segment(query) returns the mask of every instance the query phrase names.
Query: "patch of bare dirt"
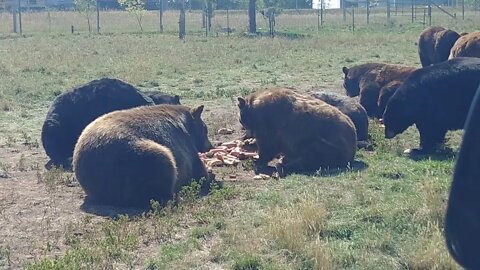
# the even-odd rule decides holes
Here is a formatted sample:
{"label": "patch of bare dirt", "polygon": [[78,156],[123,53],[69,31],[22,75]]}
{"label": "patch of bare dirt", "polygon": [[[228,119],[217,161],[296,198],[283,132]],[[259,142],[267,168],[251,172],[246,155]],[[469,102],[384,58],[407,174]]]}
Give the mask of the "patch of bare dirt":
{"label": "patch of bare dirt", "polygon": [[[44,178],[46,171],[44,167],[48,159],[41,145],[37,148],[25,145],[17,145],[10,147],[0,145],[0,268],[11,269],[23,268],[27,263],[36,261],[45,256],[50,257],[61,256],[67,249],[65,235],[72,228],[73,224],[82,224],[82,220],[89,219],[89,226],[93,226],[105,220],[105,217],[89,214],[81,209],[85,195],[78,183],[60,184],[47,183]],[[234,104],[222,106],[207,106],[203,116],[209,129],[209,135],[213,144],[243,137],[236,108]],[[236,166],[219,167],[212,170],[216,175],[216,179],[228,185],[238,182],[247,182],[254,183],[262,180],[253,180],[252,164],[242,162]],[[218,239],[214,239],[206,242],[202,248],[195,256],[199,256],[198,261],[204,263],[202,269],[222,269],[220,265],[208,261],[209,251]],[[145,259],[156,254],[159,250],[157,242],[152,243],[141,246],[137,253],[140,258]],[[220,128],[228,128],[233,130],[233,134],[214,134]],[[93,228],[76,228],[80,236]],[[179,229],[179,233],[189,227],[188,222],[183,227]],[[69,172],[66,178],[74,176]]]}

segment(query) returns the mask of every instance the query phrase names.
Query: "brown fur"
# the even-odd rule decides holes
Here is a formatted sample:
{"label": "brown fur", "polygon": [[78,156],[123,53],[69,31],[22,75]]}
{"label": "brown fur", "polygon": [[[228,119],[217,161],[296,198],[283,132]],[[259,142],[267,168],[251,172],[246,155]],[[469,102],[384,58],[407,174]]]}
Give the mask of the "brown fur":
{"label": "brown fur", "polygon": [[283,173],[290,173],[313,172],[321,168],[336,167],[344,167],[354,159],[356,148],[356,134],[354,125],[350,118],[336,108],[318,99],[314,99],[299,94],[290,89],[282,88],[274,88],[254,93],[245,98],[239,98],[240,120],[243,126],[252,133],[256,139],[259,150],[259,158],[256,165],[258,169],[266,166],[268,162],[280,154],[284,155],[281,166]]}
{"label": "brown fur", "polygon": [[175,193],[183,186],[188,185],[192,179],[208,178],[207,170],[198,156],[198,152],[202,152],[207,150],[212,146],[208,140],[206,128],[200,116],[204,106],[191,110],[185,106],[175,105],[156,105],[158,106],[143,107],[109,113],[97,119],[86,127],[76,144],[73,159],[73,164],[76,177],[91,200],[101,204],[124,206],[147,207],[151,199],[164,202],[173,198]]}
{"label": "brown fur", "polygon": [[452,30],[446,29],[440,26],[433,26],[427,28],[420,33],[418,44],[418,50],[421,63],[423,67],[439,63],[447,60],[449,56],[451,48],[452,48],[457,40],[460,36],[458,33]]}
{"label": "brown fur", "polygon": [[475,57],[480,58],[480,32],[473,32],[468,34],[464,35],[459,38],[451,49],[449,59],[456,57]]}
{"label": "brown fur", "polygon": [[383,87],[380,92],[379,95],[377,102],[378,110],[378,117],[380,118],[382,117],[389,100],[400,86],[402,85],[402,82],[398,81],[393,81]]}
{"label": "brown fur", "polygon": [[343,71],[345,74],[344,86],[348,95],[353,96],[360,95],[360,103],[365,109],[370,117],[381,117],[383,110],[379,110],[378,101],[380,93],[384,87],[391,87],[391,82],[403,82],[417,68],[399,65],[372,63],[353,66],[349,69],[344,67]]}

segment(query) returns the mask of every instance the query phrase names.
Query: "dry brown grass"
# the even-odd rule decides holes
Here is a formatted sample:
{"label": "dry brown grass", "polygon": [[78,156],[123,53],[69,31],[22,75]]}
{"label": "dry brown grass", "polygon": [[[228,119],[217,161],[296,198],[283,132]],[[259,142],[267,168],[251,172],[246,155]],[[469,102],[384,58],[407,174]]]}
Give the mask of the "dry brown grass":
{"label": "dry brown grass", "polygon": [[326,244],[324,240],[320,239],[320,233],[325,224],[328,220],[328,210],[323,202],[313,195],[306,194],[297,201],[285,206],[277,207],[273,209],[268,222],[268,234],[272,237],[277,248],[286,250],[293,258],[298,257],[302,260],[309,262],[314,266],[314,269],[333,269],[335,265],[329,250],[325,246]]}
{"label": "dry brown grass", "polygon": [[424,269],[438,270],[441,269],[461,269],[449,254],[444,242],[443,232],[436,223],[430,223],[421,231],[418,239],[414,242],[414,246],[412,246],[410,255],[407,260],[408,268],[417,270]]}

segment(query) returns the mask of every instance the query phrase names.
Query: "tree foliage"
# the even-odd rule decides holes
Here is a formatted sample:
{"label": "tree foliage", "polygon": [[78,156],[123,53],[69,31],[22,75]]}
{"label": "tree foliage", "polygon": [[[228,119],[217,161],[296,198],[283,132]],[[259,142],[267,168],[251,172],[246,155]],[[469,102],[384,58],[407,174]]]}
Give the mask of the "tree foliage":
{"label": "tree foliage", "polygon": [[75,8],[75,10],[84,15],[87,21],[89,33],[91,32],[91,23],[90,23],[92,15],[96,7],[96,0],[74,0]]}
{"label": "tree foliage", "polygon": [[143,16],[145,15],[146,11],[145,7],[146,1],[147,0],[118,0],[119,4],[127,11],[134,16],[139,26],[141,31],[143,31],[142,22]]}

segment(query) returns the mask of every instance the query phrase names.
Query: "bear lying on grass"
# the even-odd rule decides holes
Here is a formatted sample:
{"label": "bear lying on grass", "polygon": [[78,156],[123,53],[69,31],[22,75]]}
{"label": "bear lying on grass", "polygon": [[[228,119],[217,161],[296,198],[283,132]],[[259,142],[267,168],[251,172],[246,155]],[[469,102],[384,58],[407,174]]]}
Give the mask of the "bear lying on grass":
{"label": "bear lying on grass", "polygon": [[391,88],[395,85],[404,81],[416,68],[412,67],[397,65],[374,63],[368,63],[350,67],[352,68],[343,67],[343,72],[345,76],[343,85],[346,91],[347,95],[351,97],[360,96],[360,103],[365,109],[370,117],[381,117],[384,111],[379,111],[378,100],[381,91],[385,91],[384,88]]}
{"label": "bear lying on grass", "polygon": [[456,57],[476,57],[480,58],[480,32],[473,32],[468,34],[461,36],[455,43],[451,49],[449,59]]}
{"label": "bear lying on grass", "polygon": [[86,127],[77,142],[73,158],[73,166],[76,177],[90,200],[98,204],[129,207],[148,207],[151,199],[164,203],[172,199],[182,186],[189,185],[192,180],[208,179],[207,171],[197,152],[206,152],[212,147],[207,135],[207,129],[201,118],[203,106],[193,109],[178,105],[157,105],[112,112],[97,119]]}
{"label": "bear lying on grass", "polygon": [[277,171],[281,176],[292,173],[312,173],[318,170],[333,167],[345,167],[354,160],[356,149],[356,134],[354,125],[350,118],[334,107],[318,99],[314,99],[299,94],[290,89],[280,88],[276,88],[254,93],[245,98],[238,98],[238,106],[240,110],[240,122],[256,139],[259,157],[256,163],[257,172],[266,169],[269,161],[282,153],[283,157],[282,163],[277,165]]}
{"label": "bear lying on grass", "polygon": [[357,139],[359,141],[364,141],[368,140],[368,116],[364,108],[355,100],[348,97],[331,92],[323,91],[316,91],[310,95],[321,100],[335,107],[350,118],[354,124],[356,129]]}
{"label": "bear lying on grass", "polygon": [[457,40],[460,36],[457,32],[438,26],[431,26],[422,31],[419,37],[418,44],[418,51],[422,67],[424,67],[443,62],[447,60],[449,56],[451,50]]}
{"label": "bear lying on grass", "polygon": [[144,92],[147,96],[151,98],[155,104],[159,105],[160,104],[180,105],[181,105],[180,100],[180,96],[176,95],[172,95],[161,92],[155,91],[157,92]]}
{"label": "bear lying on grass", "polygon": [[144,95],[133,86],[118,79],[103,78],[101,79],[92,81],[86,84],[64,93],[56,97],[48,112],[42,128],[41,139],[46,153],[51,159],[47,166],[55,165],[70,168],[75,144],[82,130],[91,122],[101,115],[117,110],[125,109],[147,105],[153,105],[151,99]]}
{"label": "bear lying on grass", "polygon": [[385,138],[392,138],[406,130],[410,126],[415,124],[420,134],[420,148],[413,150],[412,154],[419,153],[429,153],[435,150],[437,146],[443,142],[447,131],[452,130],[463,129],[467,114],[474,95],[480,82],[480,58],[455,58],[442,63],[417,70],[411,75],[393,95],[387,105],[383,118],[385,126]]}

